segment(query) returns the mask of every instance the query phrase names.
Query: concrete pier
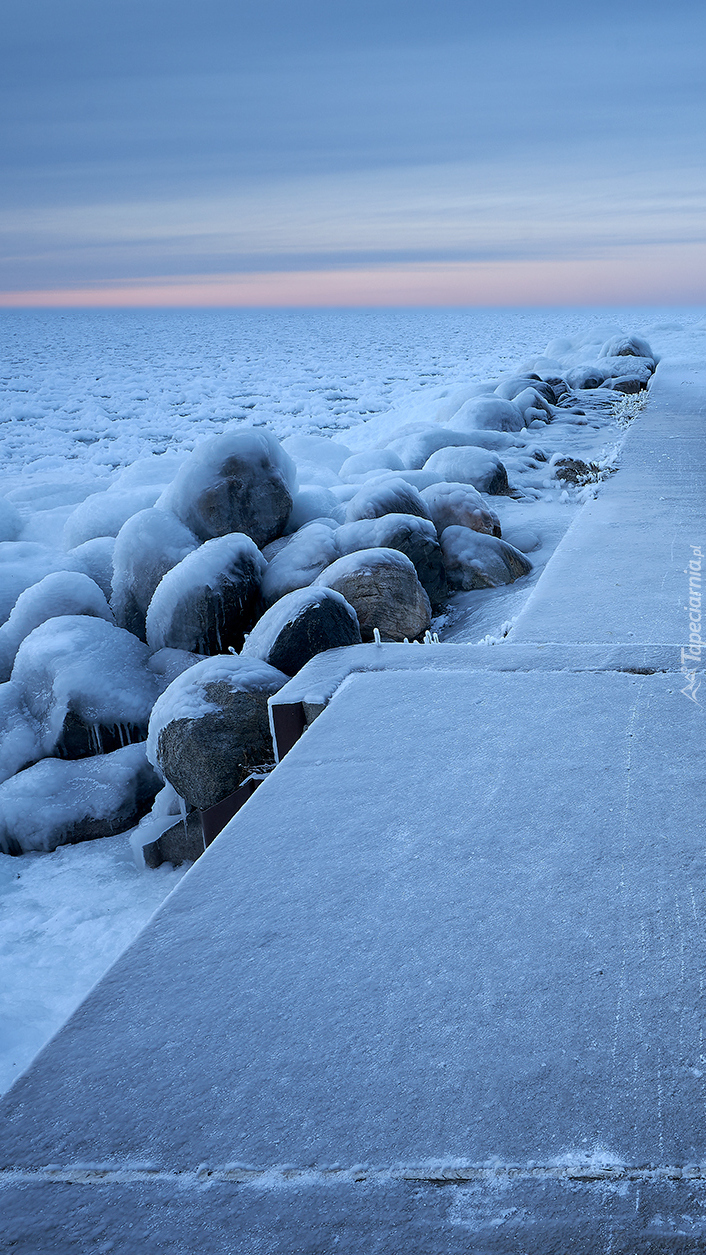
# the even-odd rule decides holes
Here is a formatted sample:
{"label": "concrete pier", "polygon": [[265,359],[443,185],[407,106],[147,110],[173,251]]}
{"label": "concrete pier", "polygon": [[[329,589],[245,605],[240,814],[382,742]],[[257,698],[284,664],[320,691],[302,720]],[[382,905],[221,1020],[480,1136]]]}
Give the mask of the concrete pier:
{"label": "concrete pier", "polygon": [[620,471],[578,518],[550,562],[506,644],[458,648],[455,664],[420,667],[423,647],[408,650],[415,666],[356,671],[336,685],[325,709],[175,890],[151,922],[11,1091],[0,1111],[0,1206],[7,1250],[22,1252],[380,1253],[544,1255],[702,1251],[706,1246],[706,1153],[704,719],[698,687],[682,693],[681,648],[688,641],[688,563],[706,537],[705,389],[661,366],[650,403],[627,437]]}

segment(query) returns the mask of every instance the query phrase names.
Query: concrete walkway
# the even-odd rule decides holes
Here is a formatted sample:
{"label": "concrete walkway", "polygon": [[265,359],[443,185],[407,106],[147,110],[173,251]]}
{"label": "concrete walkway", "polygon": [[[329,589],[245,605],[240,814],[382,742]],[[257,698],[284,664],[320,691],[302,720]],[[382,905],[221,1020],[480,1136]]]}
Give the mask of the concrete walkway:
{"label": "concrete walkway", "polygon": [[706,1249],[705,895],[703,707],[680,692],[689,550],[705,539],[706,465],[698,428],[705,394],[660,370],[650,406],[629,434],[621,470],[567,534],[506,645],[465,649],[464,668],[357,673],[344,680],[329,705],[183,881],[132,946],[12,1090],[2,1109],[0,1200],[7,1247],[14,1252],[352,1253],[626,1255]]}

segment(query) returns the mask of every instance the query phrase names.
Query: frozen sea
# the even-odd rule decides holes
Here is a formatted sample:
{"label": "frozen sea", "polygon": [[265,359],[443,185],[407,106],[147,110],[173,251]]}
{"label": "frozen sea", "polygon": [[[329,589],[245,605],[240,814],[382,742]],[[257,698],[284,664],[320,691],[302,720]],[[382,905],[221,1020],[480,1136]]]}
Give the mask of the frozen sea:
{"label": "frozen sea", "polygon": [[[531,310],[453,310],[421,311],[25,311],[0,313],[0,492],[20,510],[27,539],[57,544],[66,517],[86,496],[109,486],[124,468],[148,452],[184,451],[236,420],[267,427],[278,436],[323,432],[346,444],[346,433],[374,416],[419,414],[462,386],[512,371],[558,337],[576,338],[609,326],[642,333],[660,355],[689,360],[705,355],[706,331],[703,309]],[[0,854],[0,1090],[8,1087],[148,919],[186,869],[137,870],[125,835],[15,859]],[[580,491],[566,492],[535,477],[523,503],[502,500],[511,524],[536,527],[543,541],[532,556],[537,574],[582,503]],[[464,594],[439,626],[446,640],[490,639],[512,616],[526,589],[515,587],[488,595]],[[573,445],[558,451],[608,461],[619,445],[622,429],[607,416],[599,423],[577,428]],[[551,428],[540,442],[553,450]]]}

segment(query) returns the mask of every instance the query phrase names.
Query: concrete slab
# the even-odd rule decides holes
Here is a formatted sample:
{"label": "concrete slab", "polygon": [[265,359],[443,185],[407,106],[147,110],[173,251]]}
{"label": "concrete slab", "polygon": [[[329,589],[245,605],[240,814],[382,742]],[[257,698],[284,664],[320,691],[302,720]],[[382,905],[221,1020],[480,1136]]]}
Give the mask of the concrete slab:
{"label": "concrete slab", "polygon": [[[27,1244],[62,1208],[70,1185],[80,1221],[68,1251],[110,1213],[112,1250],[130,1250],[128,1224],[141,1223],[143,1251],[163,1244],[165,1219],[149,1220],[154,1207],[206,1218],[213,1198],[203,1185],[214,1179],[223,1251],[327,1250],[339,1230],[353,1251],[369,1232],[385,1227],[378,1249],[547,1251],[583,1226],[592,1237],[626,1205],[605,1183],[658,1190],[660,1214],[676,1225],[683,1193],[664,1183],[686,1164],[706,1165],[703,1009],[705,866],[701,812],[704,777],[702,709],[681,697],[674,675],[607,673],[399,673],[351,676],[313,726],[191,871],[145,931],[7,1097],[0,1143],[8,1221]],[[442,1208],[433,1182],[462,1171]],[[692,1172],[690,1198],[706,1201],[700,1166]],[[514,1245],[493,1246],[506,1211]]]}
{"label": "concrete slab", "polygon": [[688,642],[688,563],[695,547],[703,549],[706,539],[706,444],[703,437],[706,414],[706,384],[698,375],[685,391],[682,366],[659,365],[647,407],[629,431],[622,451],[619,473],[604,486],[599,496],[578,514],[534,588],[508,639],[518,641],[595,643],[634,642],[680,646]]}

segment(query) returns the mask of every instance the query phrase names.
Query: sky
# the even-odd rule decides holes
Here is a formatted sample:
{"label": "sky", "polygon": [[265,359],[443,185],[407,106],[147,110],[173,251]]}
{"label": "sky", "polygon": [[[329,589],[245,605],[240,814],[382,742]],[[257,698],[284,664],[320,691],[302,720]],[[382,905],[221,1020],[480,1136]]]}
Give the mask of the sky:
{"label": "sky", "polygon": [[0,305],[412,305],[701,304],[706,302],[706,7],[701,0],[588,0],[581,6],[546,0],[355,0],[2,0],[0,56]]}

